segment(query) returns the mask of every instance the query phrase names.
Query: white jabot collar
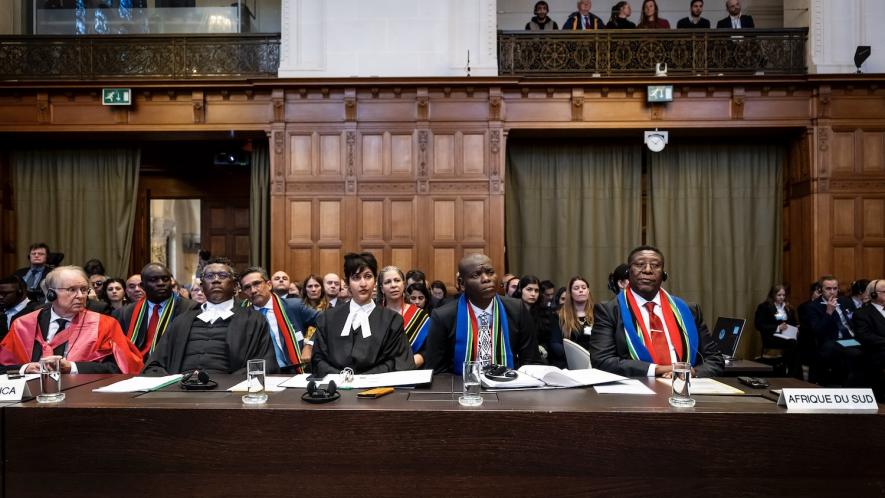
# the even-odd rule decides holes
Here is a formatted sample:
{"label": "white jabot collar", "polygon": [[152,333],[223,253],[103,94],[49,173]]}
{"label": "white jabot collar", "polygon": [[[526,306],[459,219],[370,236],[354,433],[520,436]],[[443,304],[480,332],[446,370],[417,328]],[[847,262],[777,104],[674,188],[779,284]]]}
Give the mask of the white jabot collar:
{"label": "white jabot collar", "polygon": [[229,300],[218,304],[214,304],[208,301],[201,305],[202,313],[197,316],[197,318],[207,323],[213,323],[219,318],[223,320],[228,318],[234,314],[232,310],[234,305],[234,302],[233,298]]}
{"label": "white jabot collar", "polygon": [[350,311],[340,336],[344,337],[350,335],[351,330],[361,329],[362,338],[367,338],[371,336],[371,330],[369,322],[369,316],[376,307],[375,303],[371,300],[366,304],[361,306],[352,299],[349,304]]}

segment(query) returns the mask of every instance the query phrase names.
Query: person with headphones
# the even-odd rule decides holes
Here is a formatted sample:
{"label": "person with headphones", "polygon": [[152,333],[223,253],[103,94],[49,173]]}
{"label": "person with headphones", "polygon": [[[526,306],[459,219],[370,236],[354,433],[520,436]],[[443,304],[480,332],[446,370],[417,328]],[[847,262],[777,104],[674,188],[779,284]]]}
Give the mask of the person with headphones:
{"label": "person with headphones", "polygon": [[60,356],[61,373],[113,373],[136,374],[141,370],[143,363],[138,350],[124,335],[117,321],[110,317],[86,309],[86,301],[89,290],[88,280],[82,268],[75,266],[61,266],[50,271],[42,283],[43,290],[49,305],[16,319],[9,333],[0,344],[0,364],[23,373],[40,373],[39,359],[49,356]]}
{"label": "person with headphones", "polygon": [[864,363],[870,379],[873,383],[877,396],[885,395],[885,379],[883,375],[885,368],[885,279],[875,279],[868,285],[870,302],[854,312],[852,322],[856,340],[861,343],[864,356]]}
{"label": "person with headphones", "polygon": [[663,289],[662,284],[667,279],[662,251],[654,247],[645,245],[634,249],[628,256],[629,285],[613,300],[595,305],[594,312],[595,322],[590,340],[591,361],[595,368],[626,376],[671,376],[673,362],[690,362],[698,377],[712,377],[721,375],[724,369],[724,359],[705,324],[699,307],[687,303]]}

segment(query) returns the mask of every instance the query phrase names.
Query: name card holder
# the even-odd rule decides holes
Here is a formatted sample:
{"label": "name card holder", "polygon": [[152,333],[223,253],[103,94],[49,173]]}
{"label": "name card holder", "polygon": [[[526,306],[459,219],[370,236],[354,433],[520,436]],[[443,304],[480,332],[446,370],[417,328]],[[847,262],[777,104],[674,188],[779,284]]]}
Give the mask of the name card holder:
{"label": "name card holder", "polygon": [[24,396],[32,397],[27,385],[27,379],[23,377],[11,379],[6,375],[0,375],[0,402],[21,401]]}
{"label": "name card holder", "polygon": [[781,406],[785,406],[787,410],[808,412],[837,410],[861,413],[878,413],[878,406],[872,388],[859,389],[827,388],[800,389],[786,388],[781,390],[777,404]]}

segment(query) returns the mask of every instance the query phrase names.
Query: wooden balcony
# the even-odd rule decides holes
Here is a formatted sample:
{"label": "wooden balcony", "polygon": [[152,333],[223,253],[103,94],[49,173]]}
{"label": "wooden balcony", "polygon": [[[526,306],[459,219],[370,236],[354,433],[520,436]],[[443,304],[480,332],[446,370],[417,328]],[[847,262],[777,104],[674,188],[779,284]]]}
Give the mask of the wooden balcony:
{"label": "wooden balcony", "polygon": [[67,80],[164,79],[183,80],[276,77],[280,58],[280,34],[240,34],[236,35],[149,35],[41,36],[0,36],[0,80]]}
{"label": "wooden balcony", "polygon": [[667,63],[668,75],[695,76],[729,76],[761,73],[775,75],[803,75],[807,73],[806,54],[807,28],[738,30],[722,29],[700,30],[623,30],[533,32],[527,31],[502,31],[498,33],[498,75],[539,76],[589,76],[609,77],[654,75],[656,63]]}

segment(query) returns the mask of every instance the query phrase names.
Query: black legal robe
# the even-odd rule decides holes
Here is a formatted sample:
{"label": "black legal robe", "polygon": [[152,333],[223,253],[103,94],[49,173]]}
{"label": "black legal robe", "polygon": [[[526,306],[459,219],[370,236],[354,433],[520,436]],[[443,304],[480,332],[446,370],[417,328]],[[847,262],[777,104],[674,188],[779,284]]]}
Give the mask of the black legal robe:
{"label": "black legal robe", "polygon": [[[229,374],[245,374],[247,361],[251,359],[265,359],[265,367],[268,374],[275,373],[279,371],[273,348],[270,342],[269,325],[262,314],[251,309],[234,306],[232,310],[233,316],[223,320],[228,329],[227,339]],[[150,376],[162,376],[171,374],[182,373],[182,368],[192,326],[202,312],[200,308],[184,311],[174,319],[158,342],[154,351],[147,360],[143,374]],[[222,321],[218,319],[215,323]]]}
{"label": "black legal robe", "polygon": [[313,337],[312,372],[318,376],[340,373],[344,368],[352,368],[356,374],[370,374],[415,369],[414,357],[404,331],[404,323],[401,314],[377,305],[368,317],[372,335],[364,339],[361,329],[351,330],[349,335],[343,337],[341,334],[350,312],[350,305],[331,308],[320,315],[317,321],[317,330]]}

